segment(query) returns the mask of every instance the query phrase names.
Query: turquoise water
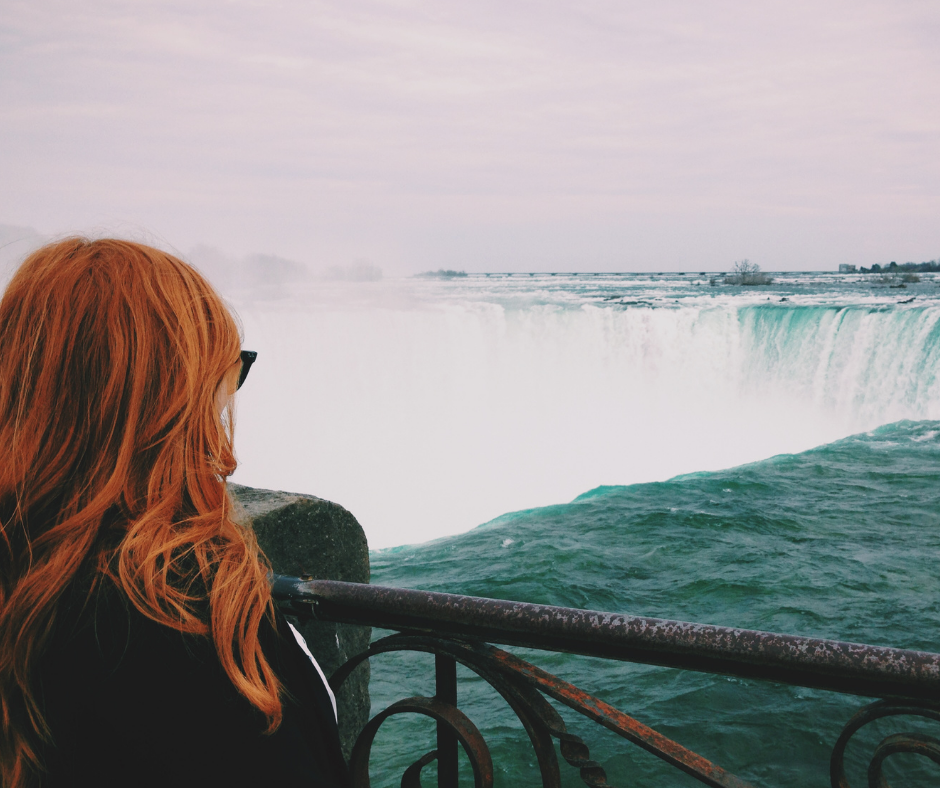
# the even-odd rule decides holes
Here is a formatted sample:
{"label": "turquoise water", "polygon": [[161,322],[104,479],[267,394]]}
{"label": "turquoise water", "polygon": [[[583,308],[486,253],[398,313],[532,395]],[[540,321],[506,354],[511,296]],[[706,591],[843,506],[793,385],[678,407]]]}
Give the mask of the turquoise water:
{"label": "turquoise water", "polygon": [[[377,584],[468,594],[784,632],[940,652],[940,620],[936,558],[940,553],[940,421],[901,421],[794,455],[783,455],[728,470],[684,475],[659,483],[598,487],[568,503],[510,513],[461,535],[372,553],[373,582]],[[585,689],[745,779],[768,786],[828,786],[828,757],[840,729],[866,699],[717,676],[533,651],[522,656]],[[495,694],[468,673],[461,673],[461,706],[482,730],[495,757],[497,785],[538,785],[538,773],[523,728]],[[566,712],[569,728],[583,737],[613,785],[662,786],[698,784],[624,741]],[[395,719],[382,728],[373,753],[373,785],[397,785],[404,767],[433,746],[433,730],[421,721]],[[432,660],[424,655],[387,655],[373,660],[372,694],[375,712],[402,696],[433,693]],[[866,785],[865,772],[872,747],[888,733],[926,728],[906,719],[868,726],[848,752],[851,784]],[[889,761],[889,775],[898,785],[940,785],[940,770],[909,755]],[[577,772],[562,763],[565,785],[581,785]]]}

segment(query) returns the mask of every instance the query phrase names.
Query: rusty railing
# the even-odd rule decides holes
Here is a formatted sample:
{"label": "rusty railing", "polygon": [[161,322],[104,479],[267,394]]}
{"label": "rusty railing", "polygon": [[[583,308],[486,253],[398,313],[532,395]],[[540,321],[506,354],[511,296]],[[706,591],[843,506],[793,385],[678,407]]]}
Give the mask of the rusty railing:
{"label": "rusty railing", "polygon": [[[561,788],[560,770],[553,740],[558,740],[561,755],[591,788],[607,787],[606,774],[580,738],[568,732],[560,715],[544,696],[556,700],[713,788],[747,788],[751,785],[584,691],[491,644],[510,645],[735,676],[878,698],[850,718],[834,746],[829,764],[832,788],[849,788],[844,767],[844,752],[851,737],[871,720],[907,714],[940,722],[940,654],[593,611],[342,582],[274,576],[273,594],[283,612],[328,621],[374,626],[399,633],[374,642],[367,651],[352,658],[329,678],[335,691],[359,663],[378,653],[407,650],[427,652],[435,655],[436,691],[434,698],[414,697],[394,703],[368,722],[352,749],[350,767],[356,788],[368,788],[370,747],[381,724],[394,714],[415,713],[431,717],[437,722],[437,748],[418,759],[403,775],[402,788],[420,788],[420,769],[437,759],[439,788],[456,788],[458,743],[464,748],[473,771],[475,788],[493,786],[493,765],[480,731],[457,707],[456,663],[464,664],[495,688],[519,718],[536,753],[544,787]],[[940,739],[912,733],[888,735],[874,750],[868,773],[870,787],[887,786],[882,770],[886,758],[895,753],[916,753],[940,765]]]}

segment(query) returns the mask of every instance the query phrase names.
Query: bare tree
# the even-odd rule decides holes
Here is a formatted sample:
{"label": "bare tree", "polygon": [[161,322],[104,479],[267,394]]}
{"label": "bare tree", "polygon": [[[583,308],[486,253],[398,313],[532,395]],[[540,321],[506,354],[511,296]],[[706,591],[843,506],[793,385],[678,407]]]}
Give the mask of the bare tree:
{"label": "bare tree", "polygon": [[734,262],[734,271],[731,275],[724,277],[723,282],[730,285],[742,285],[746,286],[767,285],[771,284],[774,280],[770,276],[761,272],[759,265],[751,262],[747,259]]}

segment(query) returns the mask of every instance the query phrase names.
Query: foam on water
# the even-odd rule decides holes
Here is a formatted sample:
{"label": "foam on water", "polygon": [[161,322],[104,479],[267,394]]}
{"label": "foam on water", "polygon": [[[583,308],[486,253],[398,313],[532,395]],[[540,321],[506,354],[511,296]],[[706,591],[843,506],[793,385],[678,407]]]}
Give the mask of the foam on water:
{"label": "foam on water", "polygon": [[872,285],[872,278],[812,274],[781,276],[772,288],[711,287],[703,276],[473,276],[450,281],[416,279],[363,283],[325,283],[232,297],[245,326],[245,344],[261,353],[249,384],[241,391],[237,436],[240,483],[309,492],[343,503],[362,521],[372,547],[409,543],[459,532],[511,510],[566,501],[599,484],[625,484],[664,479],[683,473],[734,466],[784,452],[796,452],[898,419],[940,419],[940,384],[936,373],[940,342],[940,304],[931,278],[900,292]]}

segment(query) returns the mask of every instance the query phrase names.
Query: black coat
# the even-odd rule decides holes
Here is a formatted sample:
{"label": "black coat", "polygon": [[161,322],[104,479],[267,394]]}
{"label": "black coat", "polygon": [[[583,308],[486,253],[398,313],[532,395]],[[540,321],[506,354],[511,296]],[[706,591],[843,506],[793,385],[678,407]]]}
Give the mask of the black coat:
{"label": "black coat", "polygon": [[287,690],[282,724],[273,735],[264,735],[265,718],[239,694],[220,665],[211,638],[184,634],[149,620],[130,605],[125,596],[106,581],[106,586],[80,614],[68,605],[61,611],[51,646],[41,662],[38,688],[54,743],[45,755],[48,771],[41,784],[46,788],[62,788],[66,786],[194,788],[270,785],[348,787],[349,775],[342,757],[332,705],[323,682],[279,615],[276,631],[265,619],[260,634],[263,651]]}

